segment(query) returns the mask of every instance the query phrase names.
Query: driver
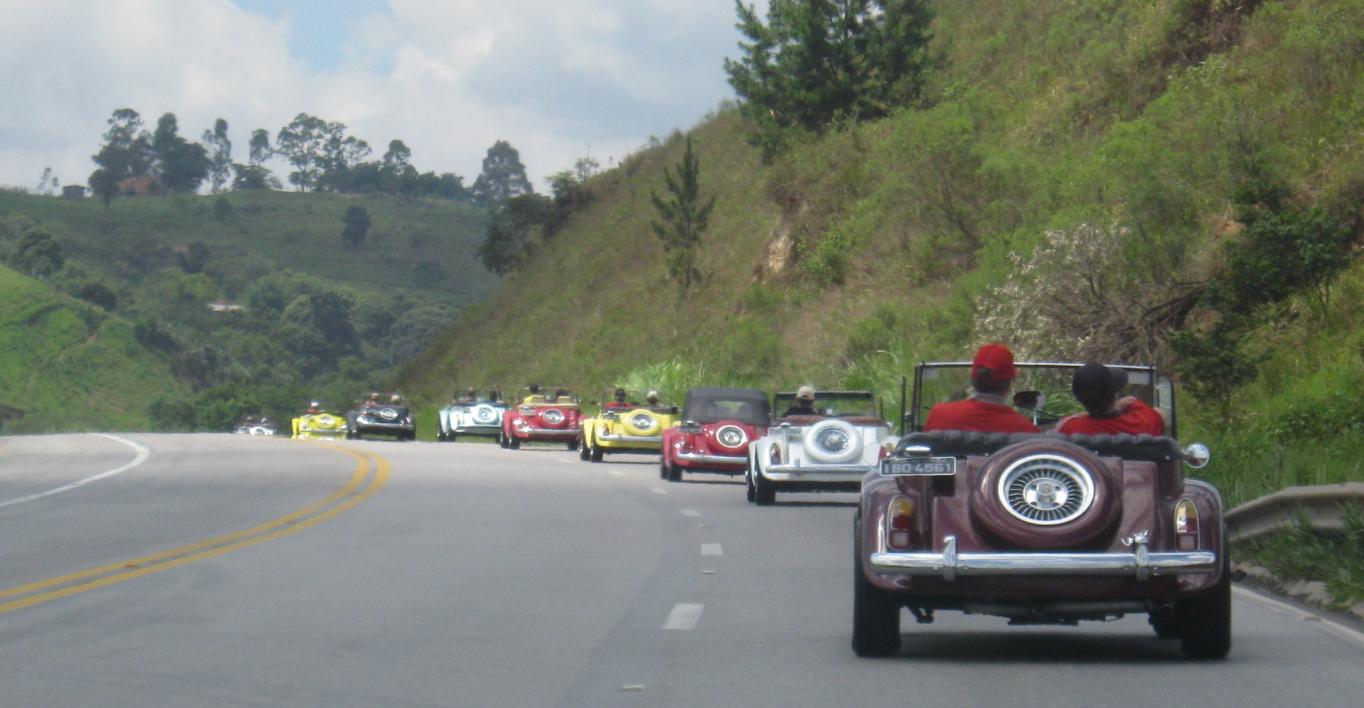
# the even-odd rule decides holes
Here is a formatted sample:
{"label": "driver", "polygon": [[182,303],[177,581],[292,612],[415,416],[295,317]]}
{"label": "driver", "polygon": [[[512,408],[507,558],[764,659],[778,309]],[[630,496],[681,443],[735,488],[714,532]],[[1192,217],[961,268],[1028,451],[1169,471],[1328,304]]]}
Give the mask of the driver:
{"label": "driver", "polygon": [[783,412],[782,417],[787,417],[801,415],[818,415],[818,411],[815,408],[815,391],[812,386],[807,385],[803,385],[798,388],[792,404]]}
{"label": "driver", "polygon": [[607,409],[615,409],[630,408],[631,404],[627,400],[627,393],[625,389],[617,387],[613,393],[613,400],[605,405]]}
{"label": "driver", "polygon": [[319,401],[310,401],[310,402],[306,411],[307,414],[318,414],[322,412]]}
{"label": "driver", "polygon": [[970,396],[964,400],[935,404],[929,412],[922,429],[926,431],[941,430],[954,430],[1009,433],[1018,432],[1035,433],[1039,431],[1031,421],[1008,405],[1006,401],[1012,383],[1017,373],[1012,352],[1004,344],[991,343],[980,347],[973,360],[970,374],[973,391]]}
{"label": "driver", "polygon": [[1118,398],[1117,394],[1127,385],[1127,372],[1118,368],[1110,368],[1096,362],[1089,362],[1075,371],[1072,383],[1072,391],[1076,399],[1086,408],[1086,413],[1072,415],[1059,422],[1055,431],[1068,434],[1140,434],[1163,435],[1166,422],[1159,412],[1132,396]]}

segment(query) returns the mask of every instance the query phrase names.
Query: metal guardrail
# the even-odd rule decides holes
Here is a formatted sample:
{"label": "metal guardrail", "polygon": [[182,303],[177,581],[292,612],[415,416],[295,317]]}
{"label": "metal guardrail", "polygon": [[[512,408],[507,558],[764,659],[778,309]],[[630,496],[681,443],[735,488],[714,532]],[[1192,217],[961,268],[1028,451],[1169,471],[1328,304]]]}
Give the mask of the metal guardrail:
{"label": "metal guardrail", "polygon": [[1297,522],[1300,510],[1314,530],[1337,532],[1345,530],[1342,506],[1355,505],[1364,509],[1364,483],[1353,482],[1340,484],[1296,487],[1290,487],[1240,505],[1226,512],[1223,517],[1228,526],[1229,540],[1233,542],[1250,540],[1278,529],[1291,526]]}

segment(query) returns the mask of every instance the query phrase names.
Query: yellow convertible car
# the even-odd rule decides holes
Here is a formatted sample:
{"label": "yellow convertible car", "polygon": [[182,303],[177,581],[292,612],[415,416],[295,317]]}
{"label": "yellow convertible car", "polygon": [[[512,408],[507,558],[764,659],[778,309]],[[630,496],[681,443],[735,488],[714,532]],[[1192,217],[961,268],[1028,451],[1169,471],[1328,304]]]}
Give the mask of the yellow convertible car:
{"label": "yellow convertible car", "polygon": [[650,391],[639,402],[637,394],[618,388],[608,394],[597,416],[582,419],[581,430],[580,458],[585,461],[600,462],[604,455],[619,453],[652,454],[661,453],[663,431],[678,423],[678,408],[670,403],[660,403],[656,391]]}
{"label": "yellow convertible car", "polygon": [[292,439],[303,439],[316,438],[337,439],[346,438],[348,427],[345,416],[324,412],[319,402],[313,401],[306,412],[291,420]]}

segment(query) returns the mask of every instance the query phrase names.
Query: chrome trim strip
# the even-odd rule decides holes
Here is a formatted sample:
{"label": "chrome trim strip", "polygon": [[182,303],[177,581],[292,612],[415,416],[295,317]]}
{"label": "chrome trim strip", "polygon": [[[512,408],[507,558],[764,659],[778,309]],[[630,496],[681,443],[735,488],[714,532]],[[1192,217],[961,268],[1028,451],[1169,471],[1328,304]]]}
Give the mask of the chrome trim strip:
{"label": "chrome trim strip", "polygon": [[597,433],[596,439],[603,442],[626,442],[649,443],[662,443],[662,436],[637,436]]}
{"label": "chrome trim strip", "polygon": [[726,455],[713,455],[689,452],[678,452],[674,455],[677,459],[689,462],[708,464],[724,464],[747,465],[747,455],[728,456]]}
{"label": "chrome trim strip", "polygon": [[854,473],[862,475],[877,468],[877,465],[845,464],[799,465],[772,465],[762,468],[764,473],[795,474],[793,475],[832,473]]}
{"label": "chrome trim strip", "polygon": [[1216,554],[1210,551],[1184,552],[1148,552],[1143,545],[1134,553],[1033,552],[1029,553],[985,552],[957,552],[955,536],[947,536],[943,552],[880,552],[871,554],[870,563],[877,571],[890,574],[939,576],[950,582],[959,576],[1050,575],[1111,576],[1130,576],[1140,581],[1156,576],[1186,574],[1211,574],[1217,572],[1218,562]]}

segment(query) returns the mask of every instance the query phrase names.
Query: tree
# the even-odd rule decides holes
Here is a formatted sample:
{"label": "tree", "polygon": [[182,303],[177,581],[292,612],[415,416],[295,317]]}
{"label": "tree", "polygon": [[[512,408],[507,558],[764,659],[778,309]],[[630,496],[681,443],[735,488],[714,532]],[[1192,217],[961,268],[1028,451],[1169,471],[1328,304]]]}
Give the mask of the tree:
{"label": "tree", "polygon": [[124,108],[115,110],[107,122],[109,128],[103,136],[104,142],[99,151],[92,159],[98,166],[88,179],[92,191],[100,197],[106,207],[117,194],[120,181],[127,177],[149,175],[152,167],[153,159],[150,136],[143,130],[140,115],[133,109]]}
{"label": "tree", "polygon": [[534,194],[524,194],[510,198],[501,208],[495,211],[489,225],[484,243],[479,246],[478,253],[486,269],[501,276],[510,272],[530,255],[532,239],[535,229],[542,227],[552,214],[553,206],[549,198]]}
{"label": "tree", "polygon": [[820,132],[831,122],[844,119],[859,120],[883,116],[917,97],[927,65],[929,14],[926,0],[771,0],[765,25],[757,16],[755,9],[736,0],[737,26],[747,41],[739,43],[744,56],[737,60],[726,59],[725,66],[731,85],[742,100],[741,112],[757,126],[749,139],[770,157],[781,149],[794,128]]}
{"label": "tree", "polygon": [[289,182],[293,184],[301,191],[308,191],[314,187],[321,172],[324,159],[323,153],[326,140],[326,122],[321,119],[301,112],[293,121],[278,132],[276,139],[276,152],[283,155],[296,170],[289,175]]}
{"label": "tree", "polygon": [[203,145],[191,143],[179,136],[177,117],[172,113],[165,113],[159,118],[156,130],[152,137],[151,149],[155,159],[155,169],[161,178],[162,186],[167,192],[184,193],[193,193],[207,177],[212,164]]}
{"label": "tree", "polygon": [[356,248],[362,243],[366,236],[371,223],[367,210],[359,206],[350,206],[346,211],[343,217],[344,228],[342,234],[342,238],[345,245],[351,248]]}
{"label": "tree", "polygon": [[268,131],[259,128],[252,132],[249,144],[249,164],[256,166],[260,166],[274,154],[270,144],[270,139]]}
{"label": "tree", "polygon": [[692,139],[688,136],[682,161],[675,166],[676,174],[664,167],[665,184],[669,194],[665,200],[651,191],[650,198],[661,221],[651,221],[652,230],[663,241],[670,277],[679,278],[683,292],[687,291],[700,274],[695,266],[695,249],[709,225],[709,216],[716,202],[713,196],[702,206],[700,199],[699,176],[699,161],[694,152]]}
{"label": "tree", "polygon": [[232,175],[231,142],[228,136],[228,124],[226,120],[218,117],[212,130],[206,130],[203,135],[203,142],[206,146],[210,161],[209,175],[212,193],[217,194],[224,189]]}
{"label": "tree", "polygon": [[50,276],[61,270],[64,264],[64,252],[59,242],[48,232],[35,229],[25,234],[10,258],[10,263],[15,269],[35,277],[45,277]]}
{"label": "tree", "polygon": [[512,198],[533,193],[533,189],[520,160],[518,151],[507,142],[499,139],[489,148],[482,162],[482,171],[472,187],[473,196],[480,203],[491,206],[499,206],[505,204]]}
{"label": "tree", "polygon": [[77,288],[74,293],[76,297],[87,301],[107,311],[113,311],[117,306],[117,296],[111,289],[99,282],[87,281]]}
{"label": "tree", "polygon": [[51,167],[45,167],[35,192],[40,195],[50,195],[56,192],[59,188],[59,183],[58,178],[54,175]]}

